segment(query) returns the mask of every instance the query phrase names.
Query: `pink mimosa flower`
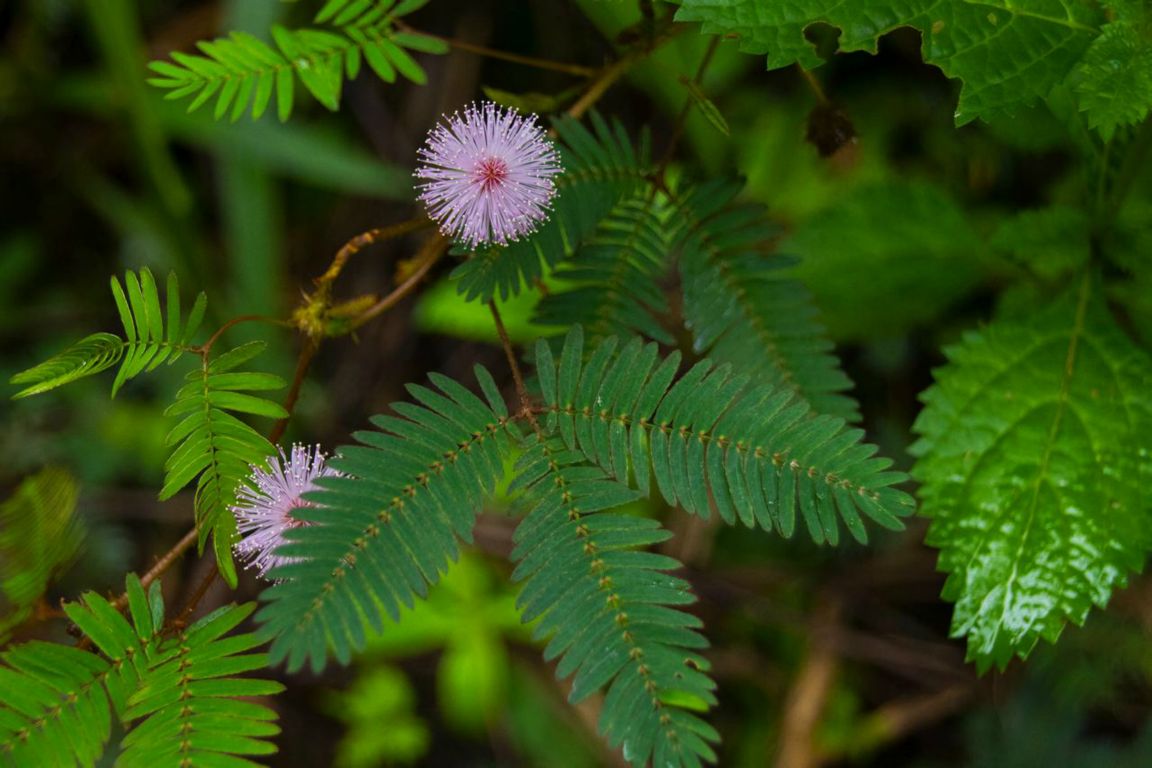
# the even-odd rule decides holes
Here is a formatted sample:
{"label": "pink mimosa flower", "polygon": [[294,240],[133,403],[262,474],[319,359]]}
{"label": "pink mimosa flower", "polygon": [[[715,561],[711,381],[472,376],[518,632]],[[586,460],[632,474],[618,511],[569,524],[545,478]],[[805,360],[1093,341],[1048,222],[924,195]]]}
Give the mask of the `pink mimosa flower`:
{"label": "pink mimosa flower", "polygon": [[276,549],[285,543],[284,534],[288,529],[309,524],[293,515],[294,510],[318,506],[314,503],[302,499],[301,494],[318,489],[314,482],[318,477],[339,476],[338,472],[325,466],[325,456],[317,446],[310,448],[295,443],[287,457],[281,448],[279,458],[269,457],[266,467],[253,465],[248,481],[238,489],[236,503],[230,508],[236,518],[241,539],[233,546],[237,554],[266,577],[270,570],[294,559],[275,554]]}
{"label": "pink mimosa flower", "polygon": [[553,179],[561,170],[558,152],[534,118],[488,102],[469,106],[432,130],[425,145],[418,153],[421,163],[415,173],[419,197],[444,234],[472,248],[487,243],[506,244],[532,232],[547,219],[556,188]]}

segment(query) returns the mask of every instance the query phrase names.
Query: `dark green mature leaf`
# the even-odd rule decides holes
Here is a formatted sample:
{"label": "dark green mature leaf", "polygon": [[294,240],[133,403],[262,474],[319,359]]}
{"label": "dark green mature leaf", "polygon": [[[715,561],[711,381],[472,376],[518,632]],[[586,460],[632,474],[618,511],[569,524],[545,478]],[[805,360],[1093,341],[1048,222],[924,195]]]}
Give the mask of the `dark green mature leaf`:
{"label": "dark green mature leaf", "polygon": [[23,480],[12,496],[0,504],[0,593],[3,599],[0,603],[0,646],[8,640],[8,632],[31,615],[33,605],[44,593],[53,578],[72,563],[78,553],[83,537],[82,527],[75,515],[78,490],[75,479],[66,470],[49,467]]}
{"label": "dark green mature leaf", "polygon": [[921,438],[911,449],[919,458],[913,473],[922,485],[923,513],[933,519],[927,541],[940,549],[939,566],[950,574],[943,595],[956,603],[952,632],[968,637],[968,656],[982,668],[1005,664],[1014,655],[1026,656],[1040,638],[1054,641],[1067,621],[1083,623],[1092,605],[1104,606],[1113,590],[1126,583],[1129,572],[1141,569],[1152,538],[1146,489],[1152,474],[1147,441],[1152,431],[1152,362],[1123,335],[1086,280],[1078,297],[1071,296],[1036,315],[1030,322],[994,323],[947,351],[950,364],[938,372],[937,383],[924,396],[926,407],[914,426]]}
{"label": "dark green mature leaf", "polygon": [[[5,766],[94,765],[103,752],[111,732],[113,719],[122,711],[126,696],[135,688],[158,625],[132,627],[105,598],[90,592],[79,602],[64,605],[68,617],[91,639],[99,654],[53,643],[36,641],[18,645],[0,654],[0,690],[0,763]],[[135,576],[129,578],[129,589],[135,606],[147,600]]]}
{"label": "dark green mature leaf", "polygon": [[659,281],[665,270],[676,229],[667,205],[652,192],[642,191],[639,195],[625,199],[600,223],[594,235],[557,269],[554,276],[562,285],[541,298],[533,323],[562,327],[581,323],[591,338],[635,333],[670,345],[673,339],[657,319],[669,310]]}
{"label": "dark green mature leaf", "polygon": [[128,768],[153,768],[164,765],[250,765],[236,755],[266,754],[276,750],[262,738],[275,734],[274,713],[264,706],[238,697],[268,696],[283,689],[279,683],[236,676],[267,665],[263,654],[246,653],[261,642],[251,634],[223,637],[252,612],[253,606],[225,606],[173,636],[165,631],[165,608],[158,581],[146,592],[135,574],[128,577],[126,595],[130,622],[112,602],[91,592],[63,607],[68,617],[92,643],[93,651],[39,641],[23,644],[0,654],[0,766],[94,766],[103,755],[114,721],[126,727],[134,720],[146,718],[129,731],[116,764]]}
{"label": "dark green mature leaf", "polygon": [[738,37],[741,51],[768,55],[768,67],[773,69],[797,63],[808,69],[823,63],[803,33],[811,24],[824,23],[840,29],[840,51],[875,51],[877,38],[899,27],[910,26],[922,32],[924,60],[941,68],[946,75],[964,81],[955,117],[958,124],[1012,110],[1041,98],[1066,79],[1100,31],[1104,17],[1097,4],[1074,0],[895,0],[802,0],[785,4],[761,0],[683,0],[676,20],[702,23],[703,33]]}
{"label": "dark green mature leaf", "polygon": [[458,280],[458,291],[470,300],[489,301],[498,294],[503,300],[514,295],[543,274],[543,268],[552,266],[573,253],[580,243],[593,233],[618,202],[635,193],[645,184],[645,177],[651,170],[647,136],[636,147],[618,122],[610,125],[593,112],[591,132],[575,120],[567,118],[556,121],[555,128],[562,145],[560,151],[564,171],[556,179],[557,192],[551,217],[532,235],[504,246],[486,248],[475,253],[451,274]]}
{"label": "dark green mature leaf", "polygon": [[312,524],[289,531],[279,554],[299,559],[275,569],[271,575],[282,580],[264,592],[265,605],[257,616],[272,639],[272,662],[287,660],[289,669],[297,669],[310,659],[313,670],[323,669],[330,653],[343,664],[364,645],[368,628],[381,632],[385,615],[397,620],[401,605],[411,606],[416,597],[423,597],[458,551],[458,538],[470,542],[475,515],[502,475],[509,437],[509,418],[487,371],[477,366],[476,373],[490,401],[486,404],[455,381],[433,373],[432,380],[441,392],[414,385],[408,389],[423,407],[401,402],[392,407],[402,417],[378,416],[371,420],[381,430],[355,433],[361,445],[341,447],[328,465],[345,475],[319,479],[321,490],[305,495],[318,507],[296,510],[293,515]]}
{"label": "dark green mature leaf", "polygon": [[860,418],[855,401],[844,393],[852,384],[841,370],[806,287],[793,278],[793,260],[772,252],[780,230],[765,217],[762,207],[733,203],[740,186],[729,182],[714,182],[690,189],[677,197],[673,219],[684,228],[678,236],[683,293],[683,318],[693,337],[694,349],[753,377],[755,381],[790,390],[808,402],[815,412],[853,420]]}
{"label": "dark green mature leaf", "polygon": [[575,673],[569,700],[575,703],[607,687],[599,728],[633,765],[696,766],[716,758],[709,743],[719,739],[715,730],[684,705],[690,701],[697,710],[716,705],[708,661],[697,653],[707,642],[696,630],[702,625],[694,616],[673,607],[695,601],[686,582],[665,572],[681,567],[674,559],[640,550],[669,536],[657,521],[610,512],[640,495],[587,463],[582,453],[568,450],[557,440],[532,445],[518,461],[515,488],[524,488],[523,501],[531,510],[516,530],[513,558],[518,564],[512,578],[525,582],[518,600],[525,621],[539,620],[533,636],[549,639],[545,659],[559,658],[558,678]]}
{"label": "dark green mature leaf", "polygon": [[730,366],[715,368],[709,359],[696,364],[673,384],[680,358],[676,352],[658,364],[656,347],[634,340],[617,353],[617,339],[610,337],[586,355],[579,326],[569,334],[558,364],[544,341],[537,344],[537,370],[548,411],[547,427],[558,430],[568,448],[579,451],[622,483],[631,475],[635,486],[647,495],[652,476],[665,500],[706,518],[714,507],[725,522],[759,526],[790,538],[801,517],[809,534],[818,544],[839,542],[839,521],[862,543],[867,537],[861,514],[888,528],[901,528],[899,517],[912,511],[911,497],[891,486],[906,480],[902,473],[885,471],[892,462],[873,456],[876,447],[860,442],[863,431],[847,428],[843,420],[825,415],[813,417],[807,404],[788,391],[767,386],[749,387],[747,377],[732,376]]}
{"label": "dark green mature leaf", "polygon": [[223,606],[171,638],[165,638],[150,657],[137,690],[130,697],[122,717],[127,721],[140,720],[124,739],[122,752],[116,763],[117,768],[154,768],[161,765],[240,765],[236,760],[226,761],[228,755],[266,755],[277,750],[267,739],[279,732],[274,711],[261,704],[243,700],[276,694],[284,690],[281,683],[237,675],[267,667],[266,654],[249,652],[264,642],[253,634],[226,635],[251,613],[255,604]]}

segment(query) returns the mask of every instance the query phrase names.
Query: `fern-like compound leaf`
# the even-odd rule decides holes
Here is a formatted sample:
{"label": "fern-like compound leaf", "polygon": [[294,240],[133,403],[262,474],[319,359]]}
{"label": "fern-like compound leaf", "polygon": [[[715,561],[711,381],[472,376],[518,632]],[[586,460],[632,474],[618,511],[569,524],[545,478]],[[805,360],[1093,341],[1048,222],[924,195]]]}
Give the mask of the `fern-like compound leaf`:
{"label": "fern-like compound leaf", "polygon": [[1078,296],[1070,296],[1025,322],[996,322],[947,351],[949,364],[937,373],[937,383],[924,395],[925,408],[914,426],[921,438],[912,448],[919,457],[913,473],[922,483],[923,513],[933,519],[927,541],[940,549],[939,567],[949,573],[943,596],[955,602],[952,634],[968,636],[968,656],[982,668],[1005,665],[1014,655],[1027,656],[1039,639],[1054,641],[1067,621],[1082,623],[1093,605],[1104,606],[1113,590],[1125,584],[1129,573],[1141,569],[1152,540],[1146,487],[1152,475],[1146,437],[1152,432],[1152,361],[1125,337],[1086,280]]}
{"label": "fern-like compound leaf", "polygon": [[910,26],[921,32],[924,60],[939,67],[948,76],[964,81],[955,115],[958,125],[980,117],[1009,113],[1046,95],[1065,80],[1098,34],[1105,19],[1099,4],[1072,0],[1013,2],[1006,0],[808,0],[785,3],[766,3],[761,0],[683,0],[676,19],[685,22],[702,22],[702,32],[738,39],[741,51],[767,55],[769,69],[797,63],[808,69],[823,63],[804,33],[809,26],[823,22],[839,29],[840,51],[876,51],[877,38],[899,27]]}
{"label": "fern-like compound leaf", "polygon": [[278,403],[249,393],[281,389],[285,384],[278,376],[237,370],[265,348],[264,342],[252,342],[230,350],[211,361],[205,360],[200,367],[186,375],[187,383],[177,393],[175,400],[165,411],[166,415],[181,418],[168,434],[165,443],[173,449],[165,464],[165,480],[159,497],[166,500],[196,479],[195,511],[201,551],[211,536],[220,572],[230,584],[235,585],[236,577],[231,551],[237,536],[235,519],[229,509],[235,498],[238,485],[248,476],[252,465],[262,465],[275,450],[267,439],[236,415],[252,415],[275,419],[286,418],[288,414]]}
{"label": "fern-like compound leaf", "polygon": [[552,267],[575,250],[597,227],[621,200],[641,189],[651,168],[647,138],[635,146],[618,122],[610,125],[594,112],[591,117],[592,132],[571,118],[559,119],[554,126],[562,144],[560,148],[564,172],[556,178],[557,193],[550,218],[532,235],[504,246],[487,247],[475,253],[452,273],[458,281],[457,290],[470,300],[490,301],[498,295],[503,299],[519,294],[524,285],[541,277],[545,267]]}
{"label": "fern-like compound leaf", "polygon": [[35,602],[42,596],[54,577],[70,565],[78,554],[83,536],[80,522],[75,515],[78,490],[75,479],[64,469],[49,467],[23,480],[11,497],[0,504],[0,646],[7,641],[11,630],[30,617]]}
{"label": "fern-like compound leaf", "polygon": [[635,196],[624,199],[601,221],[594,234],[553,273],[564,288],[554,290],[540,300],[534,322],[557,326],[582,325],[590,338],[636,334],[668,344],[672,344],[672,337],[662,326],[658,318],[669,310],[660,283],[672,246],[671,234],[675,232],[668,207],[653,191],[642,191]]}
{"label": "fern-like compound leaf", "polygon": [[[440,576],[458,552],[458,539],[469,541],[476,514],[502,474],[512,428],[502,403],[487,404],[452,379],[432,374],[436,389],[410,385],[409,392],[422,404],[398,403],[392,406],[399,417],[381,415],[371,420],[380,430],[355,433],[360,445],[341,447],[328,465],[345,475],[318,479],[321,489],[305,496],[315,507],[294,510],[293,515],[312,524],[286,532],[289,542],[278,553],[296,559],[272,571],[281,581],[264,592],[265,605],[257,617],[274,641],[270,652],[273,662],[285,661],[292,670],[310,660],[313,670],[323,669],[330,653],[345,664],[353,651],[363,647],[368,629],[382,631],[384,615],[397,620],[401,605],[411,606]],[[495,392],[489,373],[478,366],[476,373],[486,393]]]}
{"label": "fern-like compound leaf", "polygon": [[36,641],[13,647],[0,655],[0,766],[94,766],[103,755],[114,723],[130,729],[115,765],[130,768],[166,765],[250,765],[238,756],[271,753],[275,748],[262,739],[276,732],[272,710],[240,697],[267,696],[283,690],[279,683],[238,676],[266,665],[264,654],[248,652],[261,642],[251,634],[223,637],[251,613],[253,606],[226,606],[174,635],[165,631],[165,611],[158,581],[147,592],[134,575],[128,577],[126,595],[129,620],[107,599],[92,593],[64,606],[66,615],[91,642],[94,650]]}
{"label": "fern-like compound leaf", "polygon": [[149,768],[160,765],[240,765],[246,763],[225,756],[264,755],[277,751],[267,739],[279,732],[272,709],[247,699],[279,693],[284,689],[279,682],[240,676],[244,673],[266,667],[268,658],[262,653],[249,652],[263,643],[254,633],[225,636],[253,611],[254,605],[224,606],[163,642],[149,660],[138,689],[129,697],[124,717],[128,721],[140,720],[124,739],[122,752],[116,763],[117,768]]}
{"label": "fern-like compound leaf", "polygon": [[124,353],[125,345],[121,337],[108,333],[97,333],[86,337],[39,365],[10,377],[10,383],[25,387],[12,397],[21,398],[45,392],[71,382],[103,371],[117,364]]}
{"label": "fern-like compound leaf", "polygon": [[816,413],[828,414],[852,421],[859,419],[857,404],[846,393],[852,383],[840,368],[807,289],[790,275],[791,259],[767,252],[780,231],[766,219],[760,206],[733,204],[739,185],[717,181],[692,188],[679,198],[676,217],[684,223],[680,259],[685,323],[692,332],[695,349],[756,379],[790,390],[808,402]]}
{"label": "fern-like compound leaf", "polygon": [[126,273],[123,288],[115,276],[111,280],[111,286],[128,342],[125,356],[113,384],[112,393],[116,394],[122,384],[147,370],[151,371],[167,360],[171,362],[178,358],[184,350],[181,342],[193,333],[203,316],[205,301],[200,294],[190,314],[188,324],[181,330],[180,325],[179,286],[174,273],[170,273],[167,285],[167,314],[169,321],[165,328],[165,309],[161,303],[156,283],[149,269],[143,267],[138,276],[130,271]]}
{"label": "fern-like compound leaf", "polygon": [[289,29],[278,26],[271,29],[275,47],[245,32],[234,32],[228,37],[198,43],[202,56],[174,52],[170,61],[152,61],[148,67],[157,75],[147,82],[167,91],[166,99],[191,98],[189,112],[215,99],[214,118],[237,120],[247,111],[256,119],[263,115],[275,97],[280,121],[288,120],[294,106],[294,88],[297,79],[313,97],[331,111],[338,108],[344,80],[356,78],[364,61],[383,81],[394,82],[398,74],[420,85],[426,82],[426,74],[409,52],[445,53],[448,46],[436,38],[395,30],[395,20],[419,7],[420,2],[328,2],[317,15],[316,21],[333,25],[328,29]]}
{"label": "fern-like compound leaf", "polygon": [[906,480],[902,473],[887,471],[891,461],[874,456],[876,447],[860,441],[864,433],[829,415],[812,416],[808,405],[788,391],[766,386],[748,387],[748,378],[732,375],[731,367],[702,360],[676,380],[680,357],[676,352],[660,362],[655,345],[633,340],[618,352],[616,337],[610,337],[585,356],[582,332],[578,327],[569,333],[558,362],[545,342],[537,345],[537,370],[547,408],[547,426],[558,430],[567,448],[579,451],[622,483],[628,477],[646,495],[653,477],[664,500],[706,518],[714,507],[725,522],[759,526],[790,538],[801,518],[814,542],[837,544],[841,522],[858,542],[868,540],[862,516],[891,529],[901,528],[900,517],[912,512],[912,498],[893,486]]}
{"label": "fern-like compound leaf", "polygon": [[715,704],[713,681],[706,674],[710,664],[697,652],[708,643],[698,631],[700,620],[675,607],[695,601],[685,581],[666,572],[681,567],[675,559],[641,550],[670,536],[657,521],[611,512],[640,494],[588,464],[584,456],[553,440],[532,445],[519,460],[514,488],[524,488],[523,500],[531,510],[516,530],[513,579],[525,582],[518,601],[525,621],[539,619],[533,635],[550,639],[544,657],[559,658],[558,677],[574,676],[569,701],[576,703],[603,688],[607,688],[599,728],[633,765],[697,766],[716,757],[709,743],[719,739],[715,730],[684,704],[701,711]]}
{"label": "fern-like compound leaf", "polygon": [[138,273],[126,272],[123,285],[116,277],[111,278],[111,287],[125,334],[124,339],[109,333],[92,334],[41,364],[13,376],[10,382],[25,387],[13,397],[20,398],[41,393],[121,364],[112,388],[113,397],[126,381],[165,362],[173,362],[188,350],[191,339],[203,318],[206,302],[203,292],[199,295],[187,318],[182,319],[178,280],[173,272],[167,278],[165,301],[161,302],[157,285],[150,271],[145,267]]}
{"label": "fern-like compound leaf", "polygon": [[[68,617],[91,640],[99,653],[47,642],[35,641],[16,646],[0,654],[0,733],[0,766],[94,765],[103,753],[115,719],[138,681],[159,625],[150,623],[133,627],[105,598],[90,592],[79,602],[64,605]],[[128,583],[134,605],[147,602],[140,584],[133,576]]]}

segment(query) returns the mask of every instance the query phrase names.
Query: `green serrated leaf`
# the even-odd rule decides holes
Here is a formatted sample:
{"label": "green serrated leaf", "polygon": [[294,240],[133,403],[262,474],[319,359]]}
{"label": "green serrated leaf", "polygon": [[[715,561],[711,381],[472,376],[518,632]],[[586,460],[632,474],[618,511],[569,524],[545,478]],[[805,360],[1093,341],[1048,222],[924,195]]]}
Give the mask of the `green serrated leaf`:
{"label": "green serrated leaf", "polygon": [[943,595],[956,603],[952,631],[968,638],[968,656],[982,668],[1005,665],[1014,655],[1027,656],[1039,639],[1054,641],[1067,621],[1082,623],[1093,605],[1103,606],[1131,572],[1141,568],[1152,537],[1146,521],[1149,510],[1144,490],[1152,474],[1146,438],[1152,429],[1152,362],[1122,334],[1086,278],[1078,296],[1069,296],[1023,322],[1000,322],[966,335],[963,343],[948,350],[949,365],[938,372],[936,385],[923,396],[926,406],[914,426],[921,439],[911,449],[919,457],[913,474],[922,482],[923,514],[932,518],[927,542],[941,549],[939,566],[950,574]]}
{"label": "green serrated leaf", "polygon": [[1081,110],[1086,113],[1088,124],[1099,131],[1105,141],[1109,141],[1119,127],[1138,124],[1147,117],[1152,106],[1152,44],[1146,22],[1120,20],[1106,26],[1093,42],[1076,68],[1072,76]]}
{"label": "green serrated leaf", "polygon": [[1007,113],[1044,97],[1056,86],[1065,81],[1098,34],[1105,18],[1097,4],[1071,0],[980,0],[858,0],[848,3],[831,0],[804,0],[792,3],[766,3],[761,0],[683,0],[676,16],[677,21],[702,23],[702,32],[736,38],[742,52],[767,55],[770,70],[798,63],[808,70],[823,63],[804,33],[812,24],[825,23],[839,29],[839,51],[875,51],[878,38],[899,27],[911,26],[921,33],[924,60],[941,68],[947,76],[964,81],[955,117],[960,126],[976,118]]}

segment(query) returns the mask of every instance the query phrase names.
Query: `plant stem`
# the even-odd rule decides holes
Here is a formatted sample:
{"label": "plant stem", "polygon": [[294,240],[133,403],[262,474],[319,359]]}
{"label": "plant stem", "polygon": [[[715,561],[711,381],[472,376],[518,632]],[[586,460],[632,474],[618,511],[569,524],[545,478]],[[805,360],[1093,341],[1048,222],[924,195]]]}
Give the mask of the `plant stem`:
{"label": "plant stem", "polygon": [[[197,528],[193,528],[187,533],[169,550],[161,556],[153,566],[141,579],[141,585],[145,590],[165,573],[184,552],[197,542],[198,534]],[[114,607],[122,611],[127,605],[128,597],[126,592],[114,601]]]}
{"label": "plant stem", "polygon": [[286,396],[284,406],[289,415],[277,421],[269,434],[269,442],[276,444],[283,436],[299,396],[303,380],[314,357],[319,348],[320,342],[318,337],[309,336],[305,338],[304,345],[299,353],[292,383]]}
{"label": "plant stem", "polygon": [[216,331],[203,345],[192,349],[206,359],[211,349],[224,333],[233,327],[242,323],[249,322],[264,322],[281,325],[285,325],[285,322],[275,318],[259,315],[242,315],[229,320]]}
{"label": "plant stem", "polygon": [[542,431],[532,409],[532,404],[509,336],[503,322],[496,303],[493,299],[488,304],[509,365],[511,369],[520,404],[522,414],[527,417],[537,435],[542,435]]}
{"label": "plant stem", "polygon": [[661,22],[659,22],[650,39],[645,41],[644,45],[634,47],[617,60],[600,69],[583,94],[566,112],[568,116],[578,119],[592,107],[617,80],[639,61],[646,58],[665,42],[675,36],[680,28],[673,25],[671,15]]}
{"label": "plant stem", "polygon": [[436,39],[458,50],[490,58],[506,61],[540,69],[561,72],[581,77],[592,77],[598,72],[595,68],[506,52],[458,39],[439,35],[415,29],[397,18],[393,23],[396,28],[406,32]]}
{"label": "plant stem", "polygon": [[336,253],[330,265],[324,273],[313,281],[319,290],[326,299],[334,282],[340,275],[348,260],[354,255],[368,246],[404,235],[430,225],[430,220],[423,218],[406,221],[386,227],[372,229],[355,236],[344,244]]}
{"label": "plant stem", "polygon": [[[669,163],[674,154],[677,144],[682,136],[686,120],[694,104],[694,100],[688,96],[675,121],[672,134],[668,145],[655,174],[656,179],[662,179]],[[719,37],[713,36],[698,66],[692,82],[697,85],[701,83],[707,68],[711,62],[719,43]]]}
{"label": "plant stem", "polygon": [[637,61],[645,55],[639,51],[634,51],[603,68],[582,95],[567,111],[568,116],[578,119],[583,116],[624,73]]}
{"label": "plant stem", "polygon": [[351,321],[350,328],[355,329],[393,307],[412,292],[434,264],[447,252],[449,241],[437,232],[422,246],[417,258],[417,266],[404,282],[397,286],[388,296],[384,297]]}
{"label": "plant stem", "polygon": [[817,99],[820,105],[828,105],[829,101],[820,82],[811,71],[796,63],[796,66],[805,82],[813,92]]}
{"label": "plant stem", "polygon": [[183,609],[177,617],[169,622],[170,626],[175,626],[186,623],[189,618],[215,581],[220,572],[217,564],[213,561],[208,572],[201,581]]}

